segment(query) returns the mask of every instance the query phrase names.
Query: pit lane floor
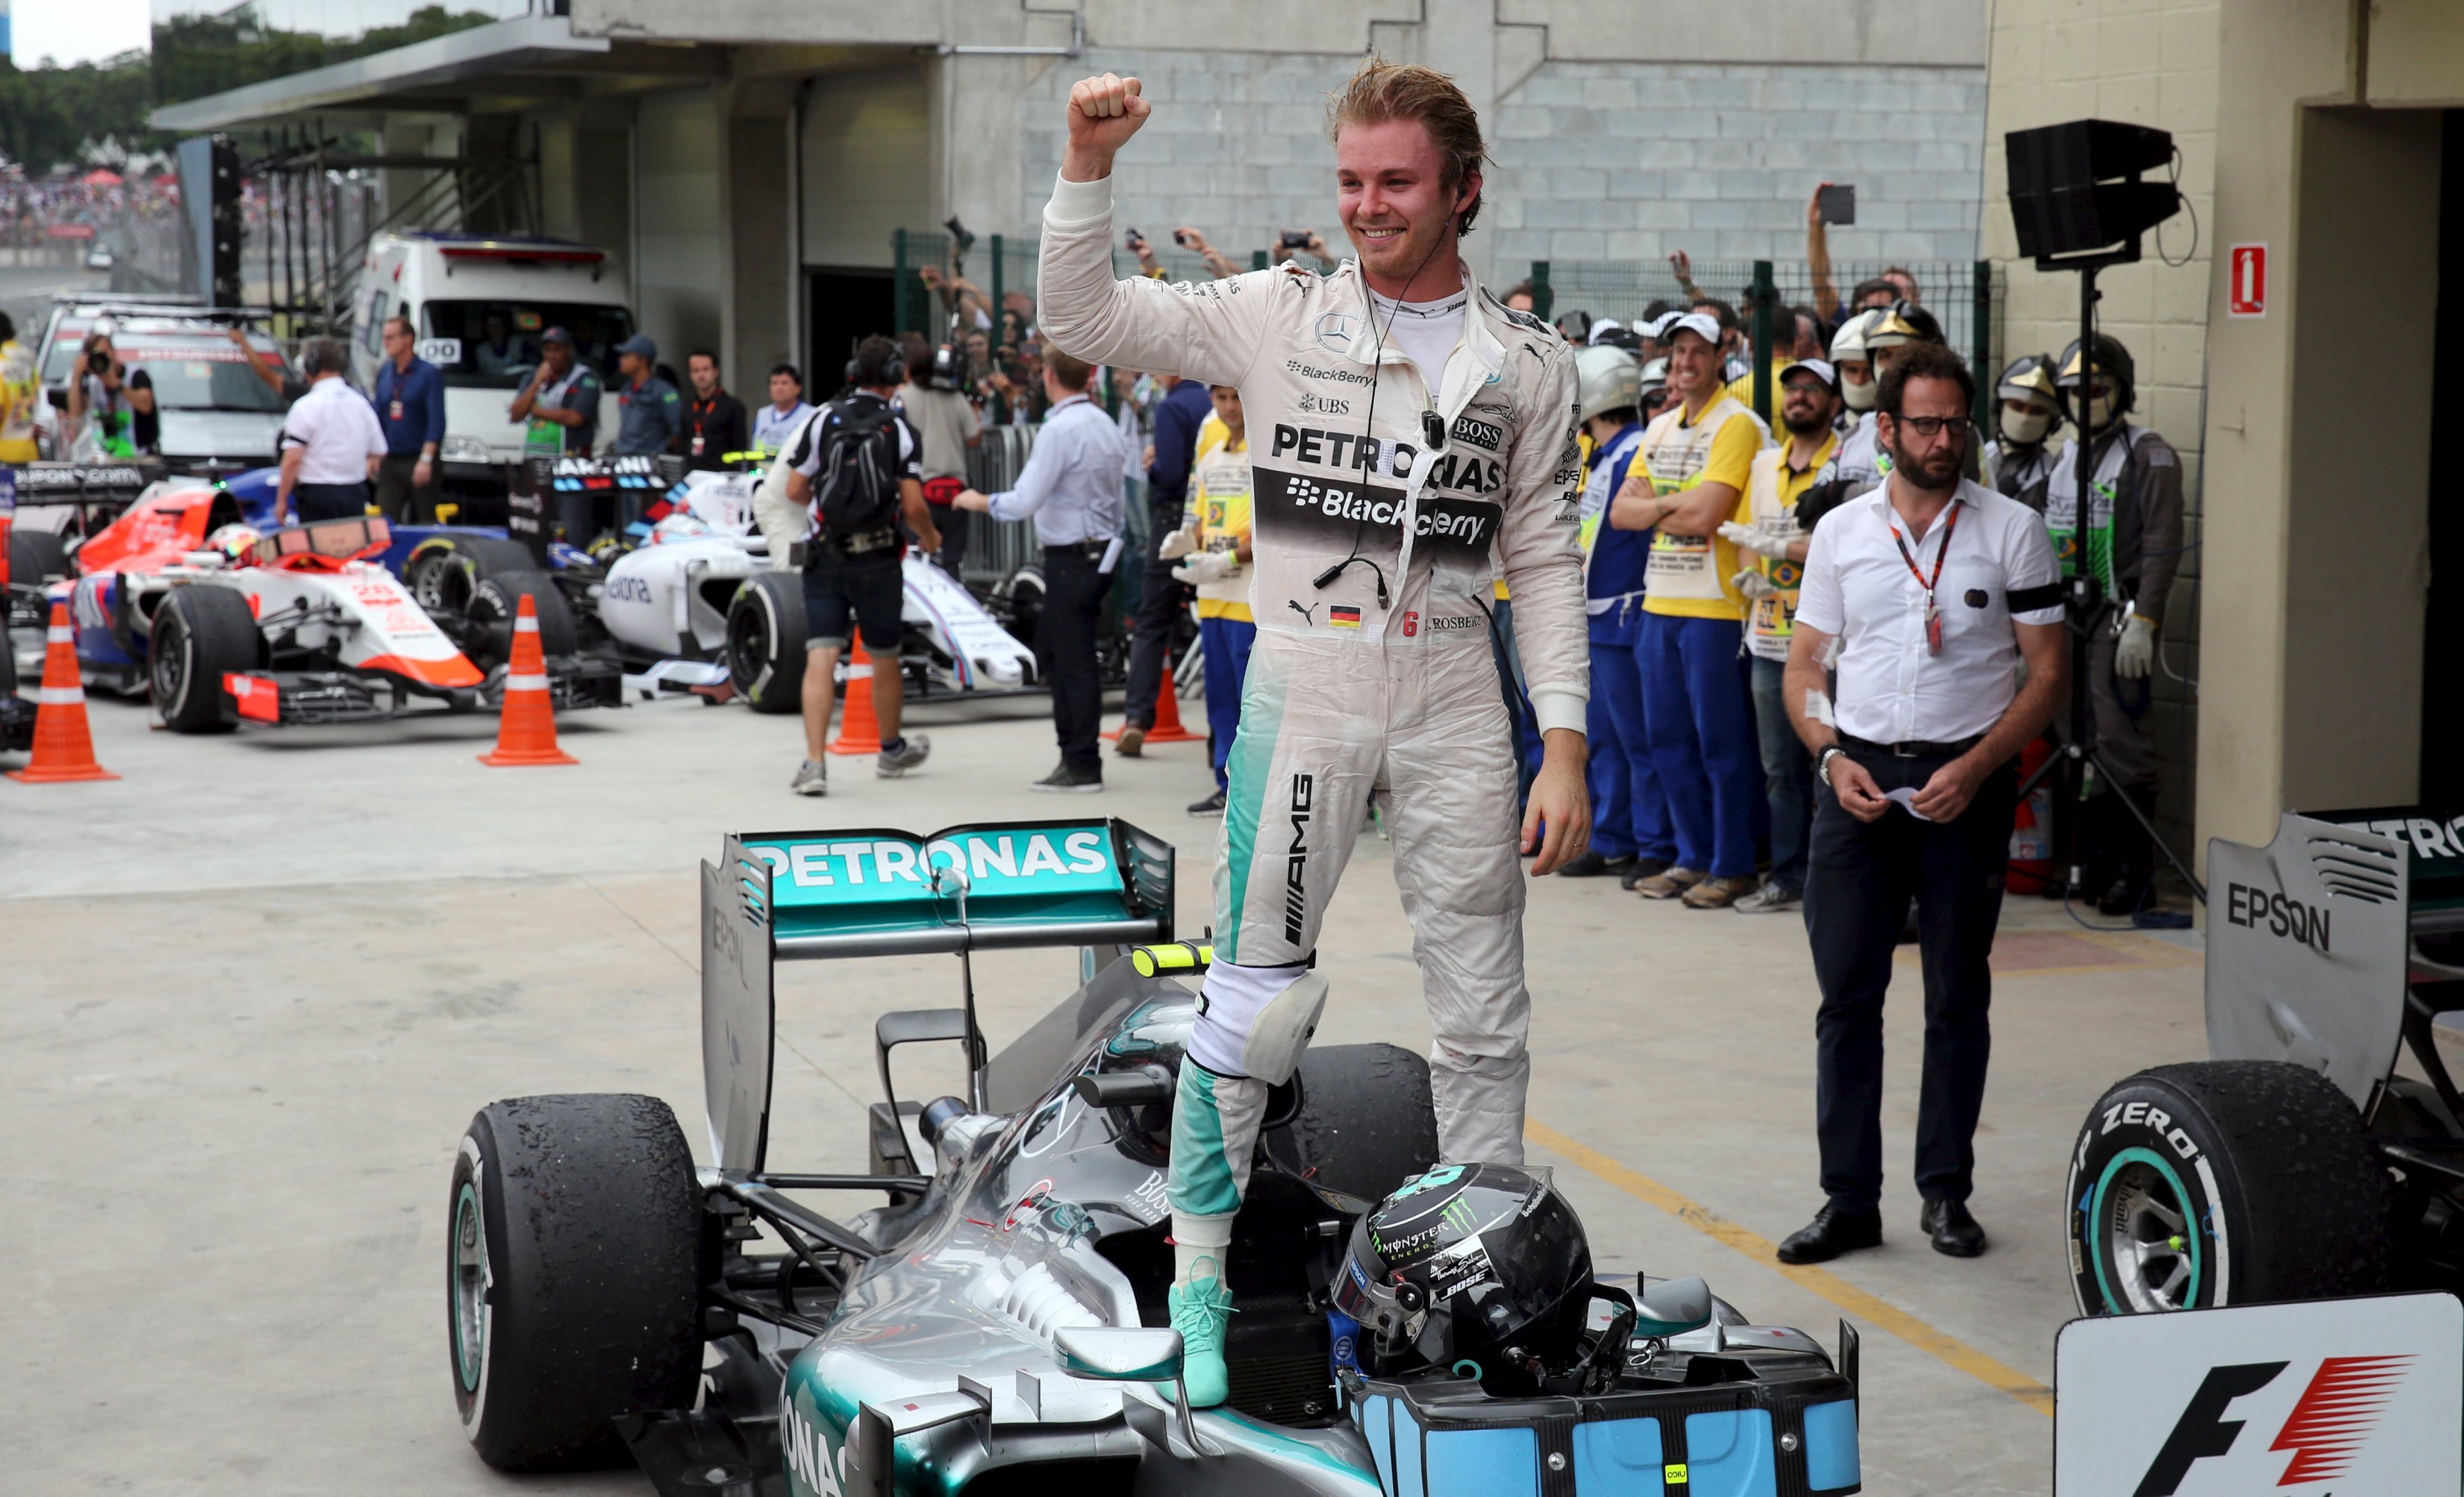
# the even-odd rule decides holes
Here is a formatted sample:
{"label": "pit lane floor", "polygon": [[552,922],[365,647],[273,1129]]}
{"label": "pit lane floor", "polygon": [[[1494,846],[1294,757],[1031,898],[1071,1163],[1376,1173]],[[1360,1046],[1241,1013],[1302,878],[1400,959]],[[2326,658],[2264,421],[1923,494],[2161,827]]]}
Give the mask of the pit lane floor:
{"label": "pit lane floor", "polygon": [[[1108,795],[1066,800],[1024,793],[1056,757],[1041,699],[912,709],[935,756],[913,779],[877,782],[865,759],[833,760],[833,797],[801,802],[783,788],[801,752],[795,722],[678,701],[565,719],[575,769],[487,770],[492,717],[186,739],[147,728],[141,705],[94,701],[97,748],[119,782],[36,787],[0,781],[0,1128],[12,1144],[0,1170],[0,1257],[13,1266],[0,1311],[0,1488],[32,1492],[647,1491],[629,1473],[517,1484],[476,1462],[452,1418],[440,1304],[447,1178],[459,1133],[475,1108],[511,1093],[627,1090],[665,1096],[698,1135],[695,870],[726,831],[835,825],[932,828],[974,819],[1114,813],[1178,842],[1183,929],[1204,928],[1215,828],[1181,810],[1211,786],[1198,744],[1107,762]],[[1532,1150],[1579,1205],[1602,1270],[1699,1273],[1756,1319],[1803,1326],[1830,1345],[1843,1305],[1863,1329],[1866,1490],[1981,1497],[2049,1489],[2053,1333],[2068,1315],[2058,1199],[2071,1131],[2103,1086],[2142,1065],[2202,1053],[2196,938],[2081,933],[2056,905],[2013,898],[1998,951],[1997,1043],[1973,1206],[1995,1238],[1988,1257],[1958,1263],[1925,1249],[1908,1179],[1922,1000],[1906,958],[1892,1008],[1887,1245],[1815,1271],[1779,1269],[1767,1251],[1818,1205],[1812,1127],[1812,980],[1799,922],[1646,904],[1605,881],[1547,881],[1531,889]],[[784,967],[773,1159],[790,1167],[862,1168],[860,1120],[875,1090],[869,1024],[880,1009],[949,1002],[956,963],[922,958]],[[1321,958],[1336,987],[1324,1040],[1428,1042],[1387,844],[1364,835]],[[979,958],[985,1022],[997,1047],[1075,983],[1074,954],[1041,951]],[[904,1062],[909,1095],[960,1088],[955,1056]]]}

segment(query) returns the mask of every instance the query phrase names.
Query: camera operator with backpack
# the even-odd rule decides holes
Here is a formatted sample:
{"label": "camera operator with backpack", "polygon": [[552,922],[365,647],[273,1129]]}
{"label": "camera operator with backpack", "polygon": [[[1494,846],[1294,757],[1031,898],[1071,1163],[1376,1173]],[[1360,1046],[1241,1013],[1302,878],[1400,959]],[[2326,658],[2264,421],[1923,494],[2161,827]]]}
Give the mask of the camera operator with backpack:
{"label": "camera operator with backpack", "polygon": [[807,658],[802,695],[808,754],[790,785],[799,795],[827,795],[825,754],[835,699],[835,668],[856,627],[876,669],[874,699],[882,744],[875,767],[879,778],[898,779],[929,757],[928,739],[902,737],[903,685],[898,666],[903,596],[901,518],[928,554],[942,543],[925,501],[920,472],[921,442],[914,429],[890,403],[907,373],[898,347],[877,334],[862,340],[848,369],[852,392],[818,409],[799,429],[779,461],[788,503],[807,507],[810,529],[802,544]]}

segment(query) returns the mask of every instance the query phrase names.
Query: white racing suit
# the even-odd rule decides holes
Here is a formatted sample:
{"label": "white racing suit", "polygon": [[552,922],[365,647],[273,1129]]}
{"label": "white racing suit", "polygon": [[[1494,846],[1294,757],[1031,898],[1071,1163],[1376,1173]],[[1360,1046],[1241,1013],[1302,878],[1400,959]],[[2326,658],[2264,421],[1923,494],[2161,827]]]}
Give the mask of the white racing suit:
{"label": "white racing suit", "polygon": [[1441,1149],[1446,1160],[1520,1162],[1529,1067],[1513,732],[1494,660],[1488,605],[1501,563],[1540,727],[1584,730],[1589,665],[1577,535],[1574,377],[1571,353],[1555,332],[1469,285],[1463,334],[1435,392],[1397,345],[1379,346],[1356,262],[1324,278],[1289,266],[1200,284],[1111,278],[1110,183],[1060,184],[1045,216],[1038,323],[1050,343],[1081,358],[1241,388],[1254,470],[1252,607],[1259,630],[1233,750],[1216,880],[1214,956],[1177,1102],[1170,1181],[1177,1241],[1224,1243],[1245,1181],[1268,1084],[1287,1080],[1314,1024],[1326,988],[1308,969],[1324,915],[1374,792],[1388,795],[1397,876],[1433,1024],[1432,1076]]}

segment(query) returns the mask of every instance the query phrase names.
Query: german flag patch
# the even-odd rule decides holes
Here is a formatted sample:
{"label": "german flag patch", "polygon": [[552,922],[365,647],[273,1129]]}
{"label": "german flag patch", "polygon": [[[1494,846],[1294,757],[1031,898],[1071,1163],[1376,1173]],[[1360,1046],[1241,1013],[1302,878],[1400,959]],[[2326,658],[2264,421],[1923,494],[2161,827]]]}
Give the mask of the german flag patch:
{"label": "german flag patch", "polygon": [[1342,605],[1331,605],[1329,623],[1331,627],[1357,629],[1361,627],[1361,610],[1357,606]]}

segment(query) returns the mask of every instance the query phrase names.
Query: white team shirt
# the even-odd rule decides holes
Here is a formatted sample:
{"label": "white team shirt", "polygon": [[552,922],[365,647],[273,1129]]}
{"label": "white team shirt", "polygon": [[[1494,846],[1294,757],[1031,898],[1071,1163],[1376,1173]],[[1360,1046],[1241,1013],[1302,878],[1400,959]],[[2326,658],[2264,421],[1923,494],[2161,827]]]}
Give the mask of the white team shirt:
{"label": "white team shirt", "polygon": [[1382,329],[1384,342],[1402,351],[1417,365],[1428,389],[1434,394],[1443,387],[1446,366],[1463,335],[1463,319],[1469,300],[1468,291],[1459,291],[1448,297],[1422,302],[1400,302],[1372,292],[1372,309]]}
{"label": "white team shirt", "polygon": [[280,449],[304,448],[297,481],[311,484],[351,484],[367,480],[367,458],[384,456],[388,449],[372,405],[341,376],[317,380],[285,415],[278,444]]}
{"label": "white team shirt", "polygon": [[[1922,537],[1911,537],[1887,503],[1891,482],[1842,503],[1814,532],[1795,616],[1796,624],[1838,639],[1834,713],[1838,732],[1876,742],[1954,742],[1990,731],[2014,698],[2020,660],[2014,625],[2059,623],[2058,566],[2041,517],[2016,501],[1963,478],[1952,501]],[[1896,524],[1918,571],[1930,580],[1939,557],[1943,562],[1935,596],[1943,625],[1943,649],[1937,655],[1927,649],[1924,590],[1892,535]],[[2033,606],[2011,607],[2013,592]]]}

